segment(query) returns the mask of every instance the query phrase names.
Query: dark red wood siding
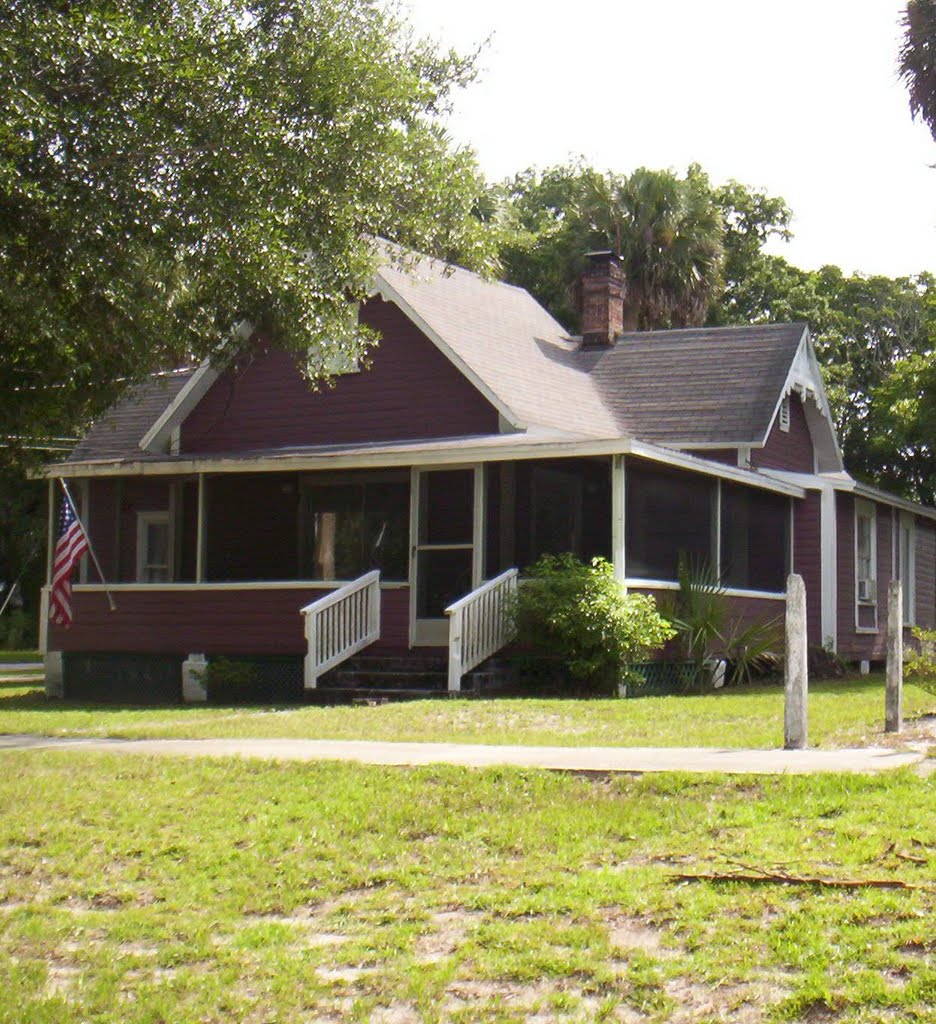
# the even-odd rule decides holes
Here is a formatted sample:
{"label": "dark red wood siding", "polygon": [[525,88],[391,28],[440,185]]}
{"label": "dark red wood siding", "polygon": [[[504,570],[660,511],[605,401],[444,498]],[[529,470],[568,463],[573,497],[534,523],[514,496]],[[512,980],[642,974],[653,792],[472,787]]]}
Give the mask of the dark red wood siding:
{"label": "dark red wood siding", "polygon": [[781,431],[779,424],[779,416],[774,422],[764,448],[751,450],[751,465],[760,468],[770,468],[790,471],[812,473],[814,469],[814,449],[802,403],[797,395],[791,394],[789,402],[790,406],[790,420],[789,431]]}
{"label": "dark red wood siding", "polygon": [[837,599],[838,653],[849,660],[882,661],[886,655],[887,591],[893,572],[892,559],[894,510],[885,504],[874,503],[876,511],[876,606],[857,604],[855,574],[855,500],[852,495],[839,494],[836,502],[837,520]]}
{"label": "dark red wood siding", "polygon": [[821,634],[821,497],[819,492],[809,491],[804,499],[793,501],[793,571],[802,576],[806,590],[807,606],[807,633],[809,645],[821,645],[824,639]]}
{"label": "dark red wood siding", "polygon": [[184,453],[229,453],[288,446],[365,443],[379,441],[450,437],[497,433],[498,412],[454,366],[394,305],[375,298],[362,307],[361,321],[381,332],[381,343],[371,352],[369,369],[336,377],[334,387],[311,391],[291,356],[277,349],[257,350],[246,367],[223,374],[182,424],[181,449]]}
{"label": "dark red wood siding", "polygon": [[917,518],[916,523],[915,611],[915,620],[917,625],[925,629],[933,629],[936,624],[936,595],[933,590],[936,586],[936,528],[932,521]]}
{"label": "dark red wood siding", "polygon": [[[250,590],[144,590],[118,591],[115,595],[118,610],[110,612],[104,592],[76,590],[73,595],[74,624],[68,629],[50,626],[49,649],[70,652],[127,652],[165,654],[203,653],[232,655],[301,654],[306,650],[303,619],[299,609],[309,602],[325,595],[327,590],[298,588]],[[368,651],[397,650],[408,646],[409,589],[404,587],[381,590],[382,637]]]}
{"label": "dark red wood siding", "polygon": [[[173,485],[173,479],[165,477],[97,479],[89,480],[89,532],[107,582],[134,582],[136,578],[137,517],[139,512],[156,511],[168,511],[170,507],[170,489]],[[89,566],[88,582],[95,583],[100,582],[96,570]]]}

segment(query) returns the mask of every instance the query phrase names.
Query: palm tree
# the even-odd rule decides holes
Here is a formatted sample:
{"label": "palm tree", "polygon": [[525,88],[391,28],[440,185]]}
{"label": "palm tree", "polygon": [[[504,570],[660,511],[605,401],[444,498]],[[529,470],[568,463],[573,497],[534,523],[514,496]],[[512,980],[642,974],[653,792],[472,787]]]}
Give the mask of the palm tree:
{"label": "palm tree", "polygon": [[658,171],[640,168],[626,177],[589,175],[583,188],[581,213],[589,220],[594,231],[620,255],[627,286],[625,296],[625,329],[697,325],[704,322],[709,306],[722,289],[723,247],[723,222],[707,176],[694,164],[682,180],[670,171]]}
{"label": "palm tree", "polygon": [[920,116],[936,139],[936,0],[909,0],[903,19],[905,34],[898,61],[899,74],[909,89],[911,111],[914,117]]}

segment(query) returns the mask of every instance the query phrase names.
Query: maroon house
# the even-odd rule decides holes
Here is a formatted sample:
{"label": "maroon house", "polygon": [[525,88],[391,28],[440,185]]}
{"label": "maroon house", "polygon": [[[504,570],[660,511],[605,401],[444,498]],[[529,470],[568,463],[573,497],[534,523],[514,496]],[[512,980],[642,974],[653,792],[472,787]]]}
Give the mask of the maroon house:
{"label": "maroon house", "polygon": [[619,269],[609,254],[592,254],[584,280],[584,336],[574,339],[523,290],[428,260],[382,266],[359,317],[381,334],[366,369],[345,364],[333,388],[310,391],[290,356],[257,343],[250,357],[223,371],[208,366],[169,373],[132,392],[92,428],[67,461],[46,467],[52,496],[66,477],[100,559],[106,587],[87,564],[75,586],[71,628],[48,626],[43,635],[50,693],[144,701],[183,697],[200,698],[196,670],[204,657],[248,660],[299,693],[354,652],[448,655],[450,685],[504,642],[503,605],[521,569],[546,551],[608,557],[626,587],[655,592],[674,589],[680,552],[716,564],[740,615],[771,618],[781,612],[785,575],[796,570],[806,581],[810,639],[858,662],[883,659],[886,587],[892,577],[905,581],[905,623],[933,626],[936,567],[936,512],[855,482],[844,467],[808,329],[801,324],[623,333]]}

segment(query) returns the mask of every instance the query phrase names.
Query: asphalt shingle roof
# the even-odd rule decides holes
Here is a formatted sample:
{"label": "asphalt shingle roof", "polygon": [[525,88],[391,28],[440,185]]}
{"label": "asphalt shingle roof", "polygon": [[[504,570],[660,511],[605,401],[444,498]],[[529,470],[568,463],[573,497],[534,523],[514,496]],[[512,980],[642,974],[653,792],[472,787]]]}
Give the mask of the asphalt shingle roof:
{"label": "asphalt shingle roof", "polygon": [[96,460],[126,459],[141,460],[149,455],[139,447],[139,442],[193,374],[195,369],[186,369],[156,375],[129,390],[126,396],[113,405],[91,428],[69,456],[68,462],[80,462]]}
{"label": "asphalt shingle roof", "polygon": [[590,376],[607,404],[613,410],[622,433],[651,442],[664,444],[695,443],[755,444],[763,441],[806,327],[803,323],[627,333],[597,360]]}
{"label": "asphalt shingle roof", "polygon": [[[562,433],[566,438],[601,439],[627,436],[658,444],[756,444],[762,441],[806,327],[803,323],[629,333],[611,349],[585,350],[525,290],[426,258],[415,258],[404,265],[392,259],[378,270],[377,283],[424,327],[436,335],[481,387],[486,389],[523,429]],[[194,373],[192,369],[161,375],[135,388],[97,423],[71,454],[69,461],[115,460],[165,457],[141,451],[139,441]]]}

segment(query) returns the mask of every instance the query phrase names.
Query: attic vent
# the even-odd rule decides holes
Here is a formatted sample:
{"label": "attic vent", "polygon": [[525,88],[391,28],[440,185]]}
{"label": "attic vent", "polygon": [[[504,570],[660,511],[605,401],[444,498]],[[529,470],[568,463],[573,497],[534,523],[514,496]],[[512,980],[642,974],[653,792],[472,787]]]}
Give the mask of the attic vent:
{"label": "attic vent", "polygon": [[790,397],[787,396],[782,399],[779,410],[779,429],[784,432],[789,432],[790,428]]}

